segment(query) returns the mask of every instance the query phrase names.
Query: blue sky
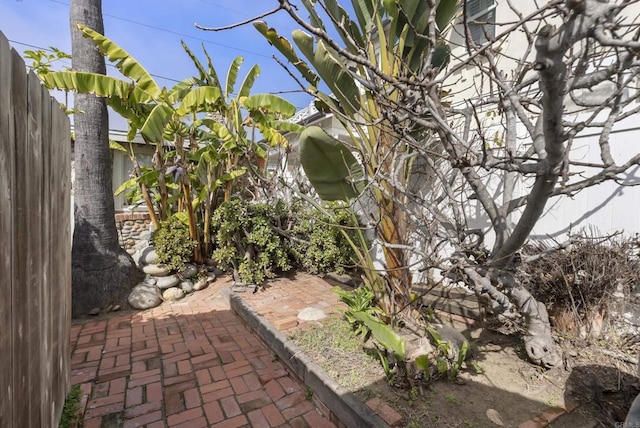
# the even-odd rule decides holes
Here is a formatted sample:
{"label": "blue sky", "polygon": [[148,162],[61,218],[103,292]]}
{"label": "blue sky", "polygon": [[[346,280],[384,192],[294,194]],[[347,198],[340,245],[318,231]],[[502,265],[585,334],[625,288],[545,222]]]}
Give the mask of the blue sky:
{"label": "blue sky", "polygon": [[[251,93],[276,92],[288,92],[280,95],[288,99],[299,108],[305,107],[312,100],[307,95],[290,91],[299,91],[297,84],[271,57],[278,52],[250,25],[220,32],[205,32],[194,27],[194,22],[206,26],[220,26],[235,23],[277,7],[277,0],[132,0],[103,0],[105,34],[134,56],[150,73],[171,79],[181,80],[194,74],[194,67],[180,45],[181,38],[194,52],[201,53],[203,43],[210,55],[219,74],[224,76],[231,61],[238,56],[244,57],[244,64],[241,70],[241,78],[253,64],[259,64],[262,71]],[[19,53],[29,49],[47,48],[51,45],[70,53],[69,0],[0,0],[0,30]],[[283,35],[289,35],[297,26],[286,13],[280,12],[264,19]],[[126,129],[125,121],[112,116],[111,128]],[[171,87],[175,82],[156,76],[159,84]],[[118,75],[118,71],[108,66],[109,74]]]}

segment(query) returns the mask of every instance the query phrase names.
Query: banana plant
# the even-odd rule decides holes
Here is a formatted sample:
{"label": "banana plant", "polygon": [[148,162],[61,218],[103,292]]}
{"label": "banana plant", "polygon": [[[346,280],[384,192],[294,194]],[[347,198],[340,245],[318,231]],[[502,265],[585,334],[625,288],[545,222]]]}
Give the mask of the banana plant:
{"label": "banana plant", "polygon": [[[315,96],[318,110],[332,113],[348,133],[348,144],[327,135],[321,128],[309,128],[301,134],[300,158],[303,169],[320,197],[326,200],[355,200],[364,193],[375,201],[376,235],[381,244],[386,266],[385,283],[381,283],[375,274],[369,278],[378,303],[393,323],[404,320],[413,322],[419,315],[412,311],[411,298],[412,275],[409,265],[411,238],[404,205],[410,203],[405,191],[409,186],[413,165],[411,154],[416,135],[429,136],[429,132],[398,114],[398,105],[407,104],[413,90],[426,82],[433,81],[438,73],[449,62],[449,49],[445,42],[445,35],[461,8],[459,0],[439,0],[432,2],[417,0],[351,0],[354,14],[350,14],[335,0],[324,0],[322,13],[318,12],[319,1],[301,0],[309,15],[309,20],[303,20],[287,2],[281,2],[284,8],[304,30],[293,31],[291,38],[293,43],[262,21],[255,22],[254,26],[296,69],[309,85],[307,90]],[[329,37],[329,24],[340,39]],[[321,82],[329,88],[329,92],[323,92],[320,87]],[[368,272],[373,272],[373,266],[367,266]],[[321,168],[317,159],[323,159]]]}
{"label": "banana plant", "polygon": [[[169,89],[160,86],[146,70],[128,53],[113,41],[89,28],[79,25],[79,30],[94,43],[127,79],[74,71],[48,72],[41,76],[47,86],[59,89],[96,94],[106,98],[108,105],[128,121],[130,142],[138,132],[147,143],[155,145],[156,151],[153,160],[153,171],[142,172],[131,150],[135,178],[119,188],[119,192],[133,185],[139,186],[155,228],[160,227],[160,221],[178,213],[187,222],[191,238],[198,242],[194,255],[195,262],[202,262],[210,249],[209,232],[210,218],[217,190],[224,185],[226,198],[230,198],[234,182],[247,171],[246,163],[250,157],[265,157],[265,150],[254,141],[255,133],[249,135],[248,129],[256,128],[271,145],[285,144],[280,130],[297,131],[301,129],[283,121],[295,113],[295,106],[282,98],[269,94],[250,95],[250,91],[261,69],[256,65],[251,68],[242,82],[236,95],[235,88],[243,58],[236,58],[229,67],[224,85],[220,80],[211,59],[205,49],[207,64],[203,65],[183,42],[183,47],[197,69],[197,76],[185,79]],[[197,229],[203,223],[204,230]],[[167,148],[166,141],[173,143]]]}

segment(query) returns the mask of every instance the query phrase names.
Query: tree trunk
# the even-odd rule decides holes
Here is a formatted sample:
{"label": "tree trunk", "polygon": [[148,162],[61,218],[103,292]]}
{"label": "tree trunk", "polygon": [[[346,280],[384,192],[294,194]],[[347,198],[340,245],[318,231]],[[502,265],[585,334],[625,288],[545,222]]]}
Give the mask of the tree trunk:
{"label": "tree trunk", "polygon": [[[108,116],[105,100],[90,94],[75,94],[75,133],[74,161],[75,167],[74,201],[74,229],[72,251],[72,310],[74,316],[83,315],[96,308],[103,309],[111,305],[123,305],[131,288],[140,279],[141,274],[130,256],[119,246],[115,220],[114,200],[112,190],[112,161],[108,145]],[[89,39],[83,37],[76,24],[81,23],[99,32],[104,33],[101,5],[101,0],[72,0],[70,6],[70,20],[72,40],[72,66],[74,70],[100,73],[105,74],[105,62],[102,55]]]}
{"label": "tree trunk", "polygon": [[527,354],[531,361],[547,368],[558,367],[563,361],[561,352],[557,347],[552,337],[550,323],[546,307],[543,303],[537,301],[533,296],[517,279],[514,275],[503,267],[489,269],[473,267],[464,267],[464,271],[476,289],[477,294],[487,294],[489,298],[505,311],[511,311],[514,304],[516,310],[524,317],[526,331],[523,337]]}

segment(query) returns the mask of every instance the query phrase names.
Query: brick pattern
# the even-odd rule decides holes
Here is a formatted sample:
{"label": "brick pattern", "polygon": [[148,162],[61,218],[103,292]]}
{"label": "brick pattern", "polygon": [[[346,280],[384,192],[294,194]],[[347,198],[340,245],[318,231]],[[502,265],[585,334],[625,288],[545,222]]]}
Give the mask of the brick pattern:
{"label": "brick pattern", "polygon": [[222,288],[231,286],[229,280],[220,279],[210,287],[175,303],[167,303],[148,311],[118,313],[107,318],[74,324],[71,332],[72,364],[71,383],[82,385],[85,427],[123,426],[128,427],[270,427],[274,426],[296,427],[335,426],[320,414],[312,403],[305,398],[303,385],[288,374],[282,363],[274,359],[271,353],[243,324],[230,310],[221,293]]}
{"label": "brick pattern", "polygon": [[130,220],[150,220],[150,216],[148,212],[119,212],[115,214],[115,218],[116,222],[122,222]]}
{"label": "brick pattern", "polygon": [[332,291],[331,285],[315,276],[299,273],[293,278],[279,278],[269,282],[267,287],[258,289],[256,293],[245,293],[241,294],[242,299],[264,317],[279,330],[284,332],[298,326],[297,315],[303,308],[312,307],[323,310],[328,313],[336,313],[342,309],[346,309],[346,305],[340,302],[336,293]]}

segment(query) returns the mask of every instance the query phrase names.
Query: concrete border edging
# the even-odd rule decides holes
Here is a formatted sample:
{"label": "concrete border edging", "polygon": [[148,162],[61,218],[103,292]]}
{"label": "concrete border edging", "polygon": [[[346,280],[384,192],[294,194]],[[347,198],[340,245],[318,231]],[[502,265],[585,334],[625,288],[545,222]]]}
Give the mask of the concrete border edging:
{"label": "concrete border edging", "polygon": [[353,394],[341,386],[318,365],[314,362],[298,347],[268,321],[251,307],[239,296],[231,293],[230,300],[231,310],[236,313],[285,364],[313,393],[335,416],[341,423],[348,427],[361,427],[384,428],[390,427],[383,420]]}

